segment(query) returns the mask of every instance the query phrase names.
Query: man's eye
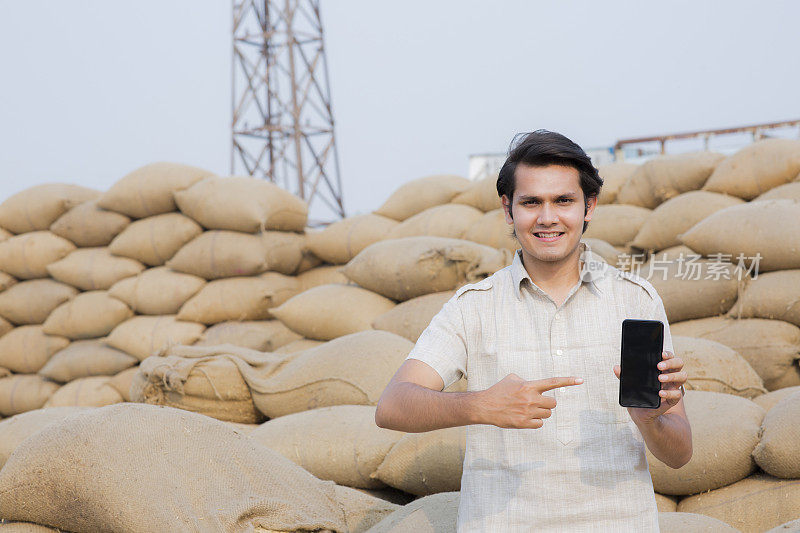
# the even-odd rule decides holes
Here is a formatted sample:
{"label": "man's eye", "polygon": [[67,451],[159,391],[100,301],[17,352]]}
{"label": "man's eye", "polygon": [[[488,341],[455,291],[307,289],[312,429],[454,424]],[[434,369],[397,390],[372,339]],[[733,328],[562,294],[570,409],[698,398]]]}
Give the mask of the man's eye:
{"label": "man's eye", "polygon": [[573,201],[570,199],[561,199],[562,202],[566,202],[568,203]]}

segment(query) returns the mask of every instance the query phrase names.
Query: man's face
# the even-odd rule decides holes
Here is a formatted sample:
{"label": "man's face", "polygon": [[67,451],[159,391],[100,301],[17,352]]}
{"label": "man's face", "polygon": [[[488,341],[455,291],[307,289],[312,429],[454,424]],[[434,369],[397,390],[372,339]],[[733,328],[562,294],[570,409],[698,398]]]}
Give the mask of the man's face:
{"label": "man's face", "polygon": [[[504,194],[502,198],[507,223],[513,224],[516,235],[528,260],[552,263],[565,260],[578,248],[583,229],[583,223],[591,219],[597,199],[593,197],[585,214],[586,203],[580,186],[578,169],[570,167],[555,165],[539,167],[520,164],[515,169],[515,189],[512,204]],[[555,237],[543,234],[556,233]],[[513,219],[511,215],[509,210],[513,210]]]}

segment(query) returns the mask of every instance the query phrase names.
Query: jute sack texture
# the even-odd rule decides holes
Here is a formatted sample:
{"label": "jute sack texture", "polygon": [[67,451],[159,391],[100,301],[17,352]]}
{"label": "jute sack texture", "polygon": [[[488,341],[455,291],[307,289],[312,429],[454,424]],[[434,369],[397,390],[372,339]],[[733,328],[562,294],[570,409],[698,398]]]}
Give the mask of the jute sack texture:
{"label": "jute sack texture", "polygon": [[687,495],[720,488],[740,480],[757,470],[751,454],[759,439],[759,429],[765,414],[763,409],[748,399],[737,396],[708,391],[688,390],[684,397],[685,410],[692,428],[692,439],[693,455],[689,462],[679,469],[674,469],[661,462],[647,448],[646,453],[655,492],[670,495]]}
{"label": "jute sack texture", "polygon": [[4,318],[0,317],[0,337],[1,337],[10,331],[14,328],[14,326],[6,320]]}
{"label": "jute sack texture", "polygon": [[608,164],[597,166],[598,173],[603,180],[602,188],[598,197],[598,204],[611,204],[615,203],[620,189],[637,169],[639,165],[627,162],[616,162]]}
{"label": "jute sack texture", "polygon": [[713,213],[720,210],[731,206],[743,204],[743,200],[732,196],[704,191],[689,191],[674,197],[659,205],[645,221],[631,243],[633,247],[643,250],[657,251],[682,244],[678,236]]}
{"label": "jute sack texture", "polygon": [[759,318],[780,320],[800,326],[800,269],[770,272],[759,275],[749,283],[728,313],[731,318]]}
{"label": "jute sack texture", "polygon": [[375,423],[375,406],[341,405],[309,410],[280,417],[264,423],[251,433],[250,437],[279,453],[317,477],[351,487],[366,488],[385,487],[384,483],[370,477],[392,447],[405,433],[379,428]]}
{"label": "jute sack texture", "polygon": [[303,338],[287,328],[284,324],[277,320],[266,320],[264,321],[230,321],[218,323],[206,329],[200,339],[196,342],[194,346],[214,346],[224,344],[231,344],[259,351],[271,352],[294,341]]}
{"label": "jute sack texture", "polygon": [[718,253],[731,255],[734,262],[737,258],[742,253],[749,267],[758,253],[761,258],[758,262],[758,273],[800,268],[800,234],[797,230],[800,225],[800,200],[771,200],[762,202],[742,204],[719,210],[707,217],[680,236],[681,241],[692,249],[705,256]]}
{"label": "jute sack texture", "polygon": [[337,265],[323,265],[304,272],[296,276],[297,281],[300,287],[300,292],[304,291],[317,286],[331,284],[347,284],[351,281],[340,272],[340,267]]}
{"label": "jute sack texture", "polygon": [[4,291],[12,286],[17,283],[17,280],[8,274],[4,272],[0,271],[0,291]]}
{"label": "jute sack texture", "polygon": [[89,407],[99,407],[122,402],[123,398],[119,392],[108,384],[110,378],[106,376],[94,376],[90,377],[79,378],[64,385],[52,394],[43,407],[47,408],[52,407],[82,406]]}
{"label": "jute sack texture", "polygon": [[76,185],[64,184],[44,184],[29,188],[13,195],[0,204],[0,226],[16,234],[46,230],[62,215],[73,207],[87,201],[95,199],[101,194],[97,191]]}
{"label": "jute sack texture", "polygon": [[624,246],[633,240],[641,228],[653,212],[649,209],[632,205],[601,205],[596,207],[591,220],[583,237],[601,239],[615,246]]}
{"label": "jute sack texture", "polygon": [[[319,480],[270,449],[255,442],[223,423],[201,415],[171,408],[136,404],[118,404],[75,414],[49,425],[12,453],[0,475],[0,503],[6,519],[28,521],[72,531],[251,531],[256,527],[278,531],[315,530],[347,531],[358,530],[347,521],[353,507],[343,505],[334,483]],[[369,504],[382,506],[375,512],[381,516],[395,507],[371,498]],[[358,508],[357,513],[363,517],[372,514]],[[31,471],[43,474],[31,477]]]}
{"label": "jute sack texture", "polygon": [[797,520],[792,520],[769,530],[765,533],[800,533],[800,519],[795,519]]}
{"label": "jute sack texture", "polygon": [[800,481],[778,479],[761,473],[757,473],[736,483],[705,493],[695,495],[682,499],[678,506],[678,512],[698,513],[718,519],[745,533],[757,533],[779,525],[800,516]]}
{"label": "jute sack texture", "polygon": [[39,370],[37,374],[61,383],[69,382],[79,378],[94,376],[112,376],[138,363],[137,359],[121,351],[106,345],[103,339],[73,341],[65,348],[52,355],[44,366]]}
{"label": "jute sack texture", "polygon": [[0,293],[0,315],[11,322],[19,325],[43,323],[54,309],[75,296],[78,292],[74,287],[48,279],[36,279],[17,283]]}
{"label": "jute sack texture", "polygon": [[684,512],[659,512],[658,520],[660,531],[679,531],[687,533],[737,533],[739,530],[718,519],[701,514]]}
{"label": "jute sack texture", "polygon": [[191,219],[179,213],[166,213],[134,221],[112,241],[108,248],[112,254],[131,258],[150,266],[159,266],[165,264],[183,246],[201,233],[203,229]]}
{"label": "jute sack texture", "polygon": [[113,239],[117,235],[127,227],[130,222],[130,218],[119,213],[98,208],[96,200],[91,200],[83,203],[72,208],[56,220],[49,228],[51,232],[70,241],[80,247],[96,247],[107,246]]}
{"label": "jute sack texture", "polygon": [[664,512],[675,512],[677,508],[677,498],[664,495],[658,493],[654,493],[658,511],[659,513]]}
{"label": "jute sack texture", "polygon": [[59,385],[38,375],[21,374],[0,378],[0,415],[9,416],[41,408],[45,403],[58,389]]}
{"label": "jute sack texture", "polygon": [[460,489],[466,445],[466,427],[454,427],[422,433],[411,433],[404,436],[392,447],[376,470],[371,476],[395,488],[420,496]]}
{"label": "jute sack texture", "polygon": [[248,277],[230,278],[211,281],[181,307],[177,319],[197,322],[209,325],[232,320],[260,320],[273,318],[270,310],[280,305],[299,292],[299,284],[295,278],[272,272],[258,277]]}
{"label": "jute sack texture", "polygon": [[15,236],[0,242],[0,270],[19,279],[28,279],[45,278],[49,276],[47,266],[60,260],[75,250],[74,244],[48,231],[34,231],[29,233]]}
{"label": "jute sack texture", "polygon": [[115,183],[98,201],[99,207],[124,214],[133,218],[142,218],[169,212],[177,210],[173,196],[174,192],[188,187],[200,180],[214,174],[205,170],[187,165],[165,162],[157,162],[140,168],[128,174]]}
{"label": "jute sack texture", "polygon": [[335,265],[347,263],[362,250],[371,244],[384,239],[399,224],[396,220],[370,213],[346,218],[331,224],[321,231],[307,232],[307,246],[315,255],[327,262]]}
{"label": "jute sack texture", "polygon": [[0,228],[0,242],[4,241],[13,236],[14,235],[10,232],[1,227]]}
{"label": "jute sack texture", "polygon": [[453,175],[434,175],[413,180],[396,189],[384,203],[384,204],[373,213],[399,221],[403,221],[418,213],[435,206],[448,203],[458,194],[466,190],[471,186],[471,182],[465,178]]}
{"label": "jute sack texture", "polygon": [[319,340],[329,340],[361,331],[370,330],[375,319],[395,307],[395,302],[379,294],[357,286],[332,284],[314,287],[293,297],[280,306],[271,310],[271,315],[277,318],[291,330],[307,338]]}
{"label": "jute sack texture", "polygon": [[763,385],[763,381],[746,360],[732,349],[720,343],[711,340],[673,335],[673,344],[675,352],[684,362],[684,370],[689,376],[684,388],[688,390],[699,390],[724,393],[752,399],[767,392]]}
{"label": "jute sack texture", "polygon": [[360,286],[397,301],[403,301],[426,294],[456,289],[462,285],[482,279],[511,263],[511,253],[507,250],[499,250],[463,240],[434,237],[409,237],[401,239],[378,242],[366,248],[341,270],[346,276]]}
{"label": "jute sack texture", "polygon": [[800,478],[800,425],[800,393],[795,393],[782,400],[768,411],[761,425],[761,437],[759,443],[753,451],[753,456],[758,465],[767,473],[780,478]]}
{"label": "jute sack texture", "polygon": [[43,331],[50,335],[59,335],[72,339],[85,339],[105,336],[119,324],[133,316],[133,311],[123,302],[110,296],[107,291],[89,291],[80,294],[71,300],[62,304],[54,310],[43,324]]}
{"label": "jute sack texture", "polygon": [[501,200],[497,193],[496,184],[498,175],[491,175],[474,182],[469,188],[455,196],[452,200],[452,203],[472,206],[484,212],[488,212],[502,207]]}
{"label": "jute sack texture", "polygon": [[725,159],[725,155],[709,152],[692,152],[694,153],[662,155],[649,160],[637,168],[626,183],[621,188],[617,197],[618,203],[634,205],[653,209],[663,202],[686,192],[700,189],[712,173],[719,162]]}
{"label": "jute sack texture", "polygon": [[388,233],[387,238],[392,239],[417,236],[435,236],[451,238],[461,238],[468,229],[476,222],[482,218],[483,214],[480,210],[470,206],[457,204],[445,204],[427,209],[407,219],[394,228]]}
{"label": "jute sack texture", "polygon": [[166,267],[157,267],[148,269],[135,276],[123,279],[114,284],[109,290],[109,295],[122,301],[139,314],[152,315],[177,314],[181,306],[205,286],[206,282],[203,278],[189,274],[173,271]]}
{"label": "jute sack texture", "polygon": [[53,422],[62,420],[68,416],[86,409],[82,407],[57,407],[55,408],[37,409],[16,415],[0,422],[0,469],[4,465],[10,455],[24,440]]}
{"label": "jute sack texture", "polygon": [[6,368],[15,373],[29,374],[38,372],[53,354],[67,347],[69,343],[69,339],[59,336],[48,335],[43,332],[42,326],[34,325],[20,326],[0,337],[0,367]]}
{"label": "jute sack texture", "polygon": [[140,361],[169,346],[181,344],[191,344],[198,340],[205,329],[204,325],[191,322],[179,321],[172,315],[161,315],[159,316],[136,316],[120,324],[111,332],[106,341],[109,345],[135,357]]}
{"label": "jute sack texture", "polygon": [[275,350],[274,353],[279,354],[288,354],[295,353],[319,346],[325,343],[325,341],[320,341],[302,338],[295,341],[293,341]]}
{"label": "jute sack texture", "polygon": [[109,380],[108,384],[117,390],[120,394],[125,402],[131,402],[133,401],[130,394],[130,389],[136,375],[138,375],[139,367],[137,366],[133,366],[115,375]]}
{"label": "jute sack texture", "polygon": [[795,182],[790,183],[776,187],[764,193],[752,200],[752,202],[756,202],[768,200],[787,199],[800,200],[800,183],[796,179]]}
{"label": "jute sack texture", "polygon": [[512,235],[512,226],[507,223],[505,219],[505,213],[503,209],[496,209],[486,213],[479,219],[472,224],[463,235],[463,239],[495,248],[502,248],[514,251],[520,247],[518,242]]}
{"label": "jute sack texture", "polygon": [[730,194],[748,200],[755,198],[766,191],[794,180],[800,172],[800,141],[787,139],[767,139],[753,144],[741,149],[720,163],[702,188],[705,190]]}
{"label": "jute sack texture", "polygon": [[670,324],[671,334],[709,339],[728,346],[745,358],[764,381],[764,387],[770,391],[790,386],[800,385],[800,365],[798,365],[800,340],[800,328],[784,321],[761,319],[745,319],[737,320],[721,317],[712,317]]}
{"label": "jute sack texture", "polygon": [[757,397],[753,398],[753,401],[762,407],[767,412],[785,398],[797,392],[800,392],[800,386],[795,386],[791,387],[787,387],[773,391]]}
{"label": "jute sack texture", "polygon": [[426,496],[413,501],[395,511],[369,530],[369,533],[400,533],[412,531],[418,533],[456,533],[458,510],[460,499],[460,491],[450,491]]}
{"label": "jute sack texture", "polygon": [[430,323],[433,317],[440,311],[444,304],[454,295],[454,291],[444,291],[413,298],[402,303],[376,318],[372,324],[373,329],[388,331],[404,337],[412,342],[416,342],[421,334]]}
{"label": "jute sack texture", "polygon": [[107,290],[119,280],[139,274],[145,267],[139,262],[133,259],[115,256],[109,252],[107,247],[77,249],[62,259],[47,265],[46,270],[53,278],[85,291],[98,290]]}
{"label": "jute sack texture", "polygon": [[228,177],[222,178],[213,177],[202,180],[185,190],[174,193],[176,202],[181,211],[209,229],[229,230],[254,233],[263,229],[302,232],[307,222],[308,208],[305,202],[291,193],[268,181],[249,177]]}

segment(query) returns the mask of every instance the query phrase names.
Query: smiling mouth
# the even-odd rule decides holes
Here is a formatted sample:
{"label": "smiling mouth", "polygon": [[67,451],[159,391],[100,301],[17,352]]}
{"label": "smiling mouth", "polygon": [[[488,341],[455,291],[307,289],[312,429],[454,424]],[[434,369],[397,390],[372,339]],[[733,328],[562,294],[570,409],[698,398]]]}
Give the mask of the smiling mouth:
{"label": "smiling mouth", "polygon": [[538,232],[533,234],[538,238],[545,240],[553,240],[559,237],[565,233],[563,232]]}

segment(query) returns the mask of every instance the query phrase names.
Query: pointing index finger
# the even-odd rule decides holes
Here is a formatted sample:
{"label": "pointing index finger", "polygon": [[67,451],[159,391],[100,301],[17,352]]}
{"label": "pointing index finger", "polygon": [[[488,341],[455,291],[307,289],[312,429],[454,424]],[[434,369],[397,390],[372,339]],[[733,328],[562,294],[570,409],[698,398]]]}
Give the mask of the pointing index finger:
{"label": "pointing index finger", "polygon": [[544,392],[560,387],[582,384],[583,379],[578,377],[572,377],[554,377],[530,382],[538,392]]}

